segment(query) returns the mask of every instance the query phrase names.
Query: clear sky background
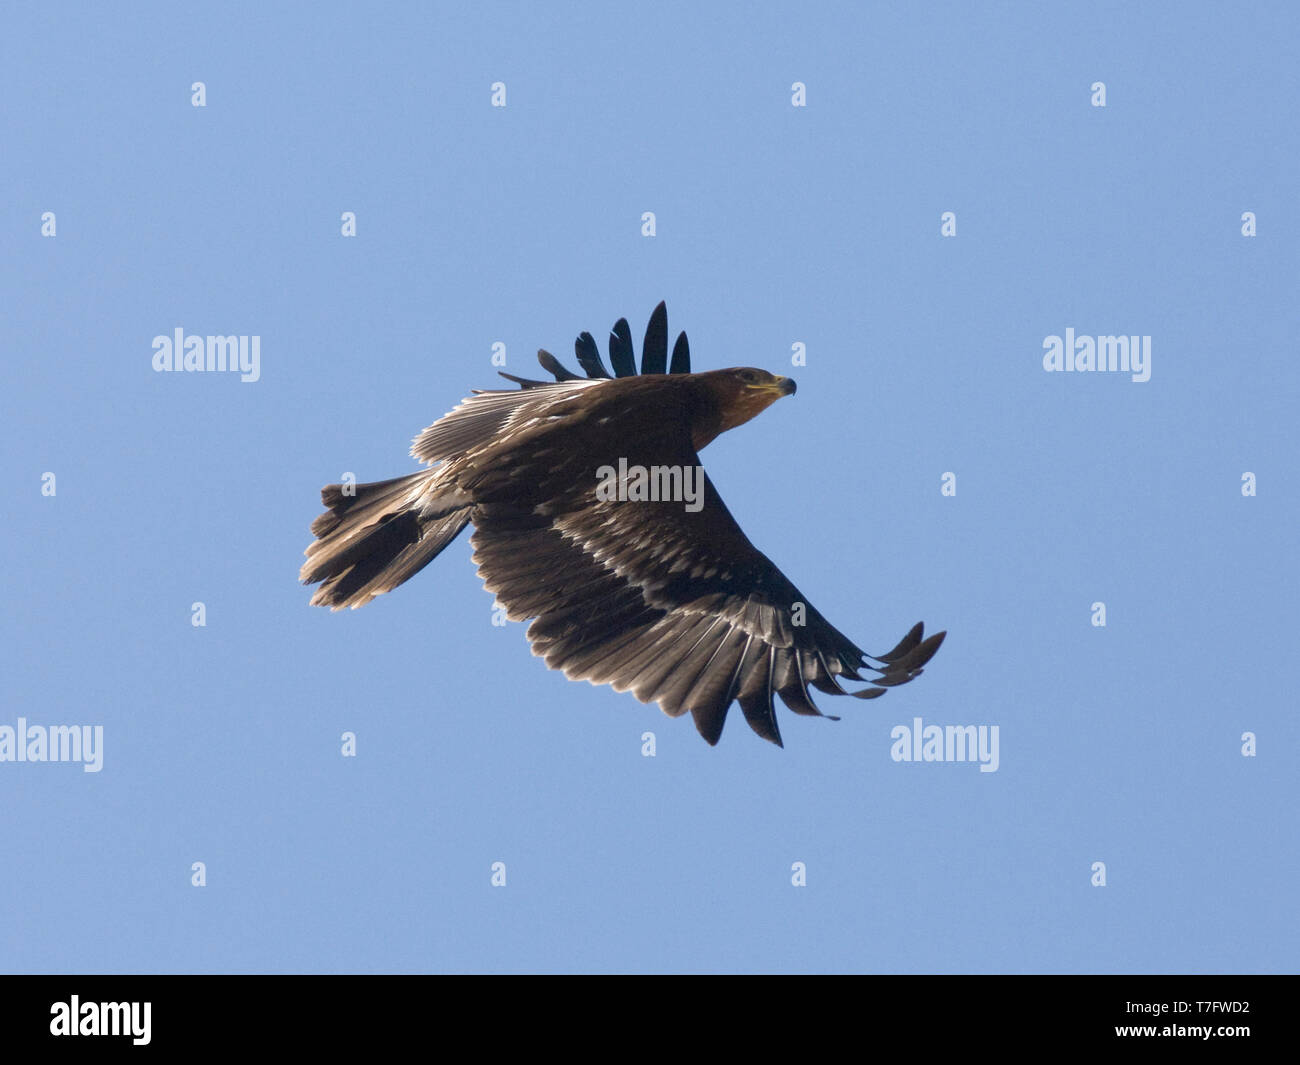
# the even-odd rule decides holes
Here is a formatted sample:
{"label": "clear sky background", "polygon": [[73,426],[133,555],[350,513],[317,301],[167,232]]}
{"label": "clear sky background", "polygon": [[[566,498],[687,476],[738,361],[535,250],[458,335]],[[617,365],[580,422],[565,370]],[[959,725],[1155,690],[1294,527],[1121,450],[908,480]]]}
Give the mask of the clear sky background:
{"label": "clear sky background", "polygon": [[[808,971],[960,972],[1295,971],[1300,958],[1296,693],[1298,88],[1295,5],[1138,10],[1132,5],[652,5],[609,10],[525,5],[7,7],[0,29],[0,435],[7,474],[1,723],[103,725],[104,766],[0,763],[0,970],[21,972]],[[832,622],[868,651],[885,652],[918,619],[951,635],[923,678],[872,703],[819,698],[840,723],[781,715],[785,750],[759,740],[734,708],[719,747],[631,696],[566,680],[529,654],[522,625],[495,628],[464,537],[408,585],[354,613],[313,609],[296,578],[323,483],[409,473],[409,439],[476,387],[496,387],[491,345],[504,342],[510,371],[532,374],[539,345],[572,363],[572,337],[628,316],[637,340],[661,298],[701,369],[751,364],[796,377],[799,392],[704,452],[713,481],[749,536]],[[152,372],[152,338],[175,331],[261,336],[261,378]],[[1000,767],[892,761],[890,731],[911,721],[999,726]],[[1151,335],[1152,377],[1044,372],[1043,338],[1065,333]]]}

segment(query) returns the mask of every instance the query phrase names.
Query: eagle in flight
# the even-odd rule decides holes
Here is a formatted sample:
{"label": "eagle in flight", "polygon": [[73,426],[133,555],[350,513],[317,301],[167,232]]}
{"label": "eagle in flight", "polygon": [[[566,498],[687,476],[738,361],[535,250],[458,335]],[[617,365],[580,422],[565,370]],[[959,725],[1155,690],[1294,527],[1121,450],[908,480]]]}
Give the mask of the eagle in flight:
{"label": "eagle in flight", "polygon": [[[686,333],[679,334],[669,362],[666,306],[660,302],[646,329],[639,375],[626,318],[615,324],[608,343],[612,377],[591,334],[583,332],[574,345],[585,377],[569,372],[550,352],[538,351],[539,362],[555,381],[530,380],[502,373],[519,389],[477,391],[416,437],[410,453],[430,468],[375,484],[326,485],[300,580],[320,584],[310,602],[335,609],[359,607],[413,577],[472,522],[473,559],[486,586],[514,621],[533,619],[526,633],[534,653],[572,679],[612,685],[677,717],[689,710],[703,739],[716,745],[733,701],[759,736],[781,746],[774,695],[796,714],[821,716],[808,689],[869,700],[917,677],[945,638],[916,624],[889,653],[869,657],[827,621],[774,564],[751,544],[700,467],[699,452],[721,433],[738,426],[797,389],[793,380],[750,367],[692,373]],[[680,491],[647,491],[645,486],[689,486],[695,473],[696,497],[684,502]],[[841,681],[862,682],[867,686],[848,691]]]}

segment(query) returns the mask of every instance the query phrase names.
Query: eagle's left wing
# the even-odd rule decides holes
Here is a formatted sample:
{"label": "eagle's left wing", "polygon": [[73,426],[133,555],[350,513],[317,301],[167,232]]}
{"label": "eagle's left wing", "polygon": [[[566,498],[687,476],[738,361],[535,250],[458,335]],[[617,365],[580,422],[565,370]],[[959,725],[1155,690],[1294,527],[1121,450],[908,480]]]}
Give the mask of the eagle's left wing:
{"label": "eagle's left wing", "polygon": [[[833,627],[767,557],[752,546],[710,483],[687,436],[670,424],[658,432],[625,441],[628,465],[697,470],[702,506],[692,510],[683,499],[655,501],[599,498],[597,458],[581,449],[549,452],[534,459],[521,452],[511,470],[511,482],[553,486],[551,492],[521,502],[486,491],[473,509],[473,548],[480,575],[513,620],[534,619],[527,634],[535,654],[570,677],[625,690],[675,716],[690,710],[701,734],[711,744],[718,742],[729,706],[738,700],[748,723],[761,737],[781,745],[773,694],[797,714],[821,715],[809,695],[809,686],[830,694],[872,698],[919,675],[944,638],[944,632],[925,639],[919,623],[887,654],[871,657]],[[846,691],[841,679],[867,682],[862,690]]]}

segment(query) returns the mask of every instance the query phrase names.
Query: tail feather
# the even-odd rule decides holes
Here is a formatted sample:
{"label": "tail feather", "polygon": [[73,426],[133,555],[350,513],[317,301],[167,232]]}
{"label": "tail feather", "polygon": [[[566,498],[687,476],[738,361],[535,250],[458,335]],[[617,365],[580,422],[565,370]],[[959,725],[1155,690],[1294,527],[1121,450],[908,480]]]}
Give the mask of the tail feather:
{"label": "tail feather", "polygon": [[306,549],[307,558],[299,577],[304,584],[321,583],[310,603],[340,609],[346,606],[356,608],[405,582],[436,557],[469,522],[471,501],[453,487],[439,485],[440,470],[433,469],[390,480],[349,486],[329,485],[322,490],[322,503],[329,509],[314,520],[310,529],[318,539]]}

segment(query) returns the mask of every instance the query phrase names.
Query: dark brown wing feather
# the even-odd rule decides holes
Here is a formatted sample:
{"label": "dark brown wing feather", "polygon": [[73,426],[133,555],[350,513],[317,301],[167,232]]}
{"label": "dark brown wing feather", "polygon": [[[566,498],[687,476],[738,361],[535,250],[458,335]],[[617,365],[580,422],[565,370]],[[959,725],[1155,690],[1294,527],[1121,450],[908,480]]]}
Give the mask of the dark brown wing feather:
{"label": "dark brown wing feather", "polygon": [[[473,547],[481,576],[513,620],[534,619],[527,632],[534,652],[571,678],[612,685],[675,716],[689,711],[707,742],[718,742],[729,706],[738,701],[748,724],[762,737],[780,745],[774,695],[797,714],[820,715],[809,694],[810,686],[829,693],[872,698],[917,676],[944,638],[942,633],[925,640],[919,624],[876,665],[808,603],[802,594],[745,536],[707,478],[703,477],[703,508],[691,512],[682,501],[598,500],[596,467],[625,458],[629,465],[699,467],[699,458],[691,445],[686,405],[630,403],[620,417],[587,419],[560,448],[504,448],[478,477],[461,483],[475,497]],[[867,682],[863,690],[848,692],[840,680]]]}
{"label": "dark brown wing feather", "polygon": [[[690,374],[690,359],[689,344],[685,332],[680,333],[674,345],[671,364],[667,365],[667,318],[666,305],[662,300],[652,313],[643,342],[642,374]],[[610,361],[616,377],[638,376],[630,330],[626,319],[620,319],[611,330],[609,342]],[[575,339],[575,354],[588,379],[603,379],[611,376],[601,359],[595,340],[589,332],[583,332]],[[569,370],[551,353],[543,349],[538,351],[538,362],[558,381],[569,381],[581,377]],[[526,388],[532,388],[547,383],[502,372],[502,376]]]}

